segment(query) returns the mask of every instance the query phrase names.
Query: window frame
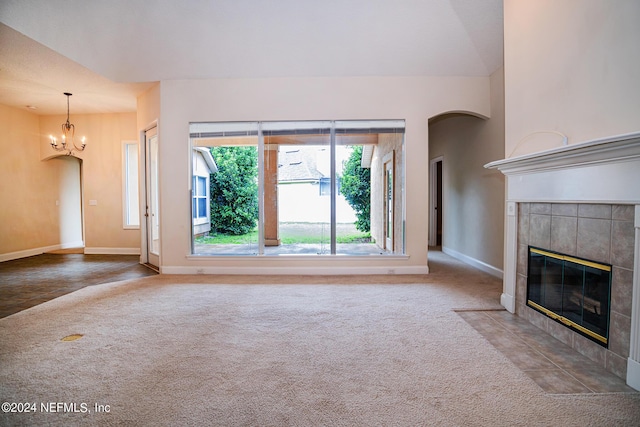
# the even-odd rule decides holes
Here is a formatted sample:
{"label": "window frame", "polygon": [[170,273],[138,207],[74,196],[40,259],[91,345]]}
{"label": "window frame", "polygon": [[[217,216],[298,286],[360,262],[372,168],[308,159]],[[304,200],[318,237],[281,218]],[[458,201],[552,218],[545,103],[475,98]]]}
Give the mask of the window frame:
{"label": "window frame", "polygon": [[[330,256],[345,256],[361,257],[361,254],[350,255],[336,252],[336,206],[335,197],[339,194],[338,182],[339,178],[336,174],[336,146],[343,145],[337,141],[342,136],[354,134],[391,134],[400,135],[400,164],[393,166],[399,168],[394,177],[394,193],[402,196],[400,206],[394,204],[394,214],[401,222],[398,226],[399,237],[398,242],[390,252],[367,255],[365,256],[406,256],[406,236],[405,232],[406,212],[405,182],[406,148],[406,119],[385,119],[363,120],[351,119],[353,120],[327,120],[226,122],[206,121],[190,122],[190,145],[191,149],[197,146],[195,140],[201,138],[211,138],[232,136],[241,137],[257,136],[258,164],[258,233],[257,252],[237,255],[248,258],[265,255],[265,238],[264,234],[265,216],[264,184],[266,137],[276,135],[313,133],[316,129],[323,129],[323,124],[330,123],[329,134],[330,161],[331,173],[330,181],[331,197],[331,252]],[[195,252],[195,235],[191,233],[191,256],[220,257],[229,256],[224,253],[207,254]],[[221,126],[221,129],[209,130],[207,126]],[[291,125],[303,125],[288,130]],[[191,170],[194,177],[192,159]],[[313,255],[304,258],[313,258]]]}

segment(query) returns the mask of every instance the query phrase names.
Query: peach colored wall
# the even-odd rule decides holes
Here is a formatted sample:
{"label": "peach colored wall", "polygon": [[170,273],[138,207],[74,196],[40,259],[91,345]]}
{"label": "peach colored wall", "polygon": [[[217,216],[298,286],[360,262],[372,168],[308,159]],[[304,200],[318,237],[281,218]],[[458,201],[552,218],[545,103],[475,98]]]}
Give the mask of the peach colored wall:
{"label": "peach colored wall", "polygon": [[58,197],[58,182],[59,178],[58,163],[40,161],[39,138],[39,119],[37,115],[15,108],[0,105],[0,145],[0,229],[0,260],[16,258],[8,254],[40,248],[56,249],[60,242],[59,233],[59,217],[56,201]]}
{"label": "peach colored wall", "polygon": [[[71,116],[71,122],[75,125],[77,138],[83,135],[87,136],[87,148],[82,152],[77,153],[77,157],[82,159],[83,193],[83,204],[85,228],[85,247],[87,252],[98,252],[135,253],[140,247],[140,229],[123,229],[123,198],[122,141],[138,141],[136,113],[113,113],[111,114],[79,114]],[[60,125],[66,120],[66,116],[40,116],[40,155],[43,160],[56,155],[49,145],[48,135],[59,133]],[[90,201],[95,201],[97,205],[90,205]]]}
{"label": "peach colored wall", "polygon": [[554,131],[566,134],[569,144],[610,136],[640,131],[640,57],[638,49],[640,38],[640,2],[633,0],[604,1],[600,0],[538,0],[534,1],[506,0],[504,4],[504,41],[506,128],[505,156],[526,154],[560,146],[562,137],[552,133],[535,133]]}
{"label": "peach colored wall", "polygon": [[142,132],[150,126],[158,121],[160,117],[160,84],[157,84],[138,97],[137,104],[137,127],[138,131]]}
{"label": "peach colored wall", "polygon": [[189,121],[293,120],[342,119],[406,119],[406,215],[407,257],[370,260],[356,260],[328,258],[304,258],[296,261],[295,266],[334,267],[336,262],[351,267],[376,267],[390,270],[396,267],[416,268],[410,271],[425,271],[427,263],[428,169],[428,118],[448,110],[464,110],[490,116],[489,77],[464,78],[458,77],[368,77],[364,78],[316,78],[161,81],[161,124],[159,128],[160,162],[161,255],[163,272],[194,272],[201,267],[291,267],[291,260],[270,259],[268,264],[256,259],[212,259],[190,258],[189,169]]}

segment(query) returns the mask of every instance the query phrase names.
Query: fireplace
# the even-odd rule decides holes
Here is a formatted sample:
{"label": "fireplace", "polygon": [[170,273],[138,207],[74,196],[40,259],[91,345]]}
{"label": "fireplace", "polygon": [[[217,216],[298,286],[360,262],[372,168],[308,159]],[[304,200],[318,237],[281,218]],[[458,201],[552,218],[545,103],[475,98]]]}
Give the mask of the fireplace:
{"label": "fireplace", "polygon": [[[499,170],[507,176],[505,235],[504,285],[500,303],[510,312],[519,315],[614,374],[626,379],[631,387],[640,390],[640,186],[634,184],[640,181],[640,132],[578,143],[488,163],[485,167]],[[544,286],[536,288],[528,286],[534,281],[543,282]]]}
{"label": "fireplace", "polygon": [[612,266],[544,249],[528,246],[528,265],[526,305],[595,342],[607,348],[609,332]]}

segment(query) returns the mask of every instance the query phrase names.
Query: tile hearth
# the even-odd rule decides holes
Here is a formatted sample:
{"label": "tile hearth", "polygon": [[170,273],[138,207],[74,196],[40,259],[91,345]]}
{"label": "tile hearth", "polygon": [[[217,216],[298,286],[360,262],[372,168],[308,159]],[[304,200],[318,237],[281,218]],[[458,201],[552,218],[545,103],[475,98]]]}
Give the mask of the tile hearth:
{"label": "tile hearth", "polygon": [[552,394],[632,393],[637,392],[625,384],[624,380],[607,371],[597,364],[525,320],[504,310],[494,310],[492,311],[459,311],[458,314],[518,368],[526,374],[547,393]]}

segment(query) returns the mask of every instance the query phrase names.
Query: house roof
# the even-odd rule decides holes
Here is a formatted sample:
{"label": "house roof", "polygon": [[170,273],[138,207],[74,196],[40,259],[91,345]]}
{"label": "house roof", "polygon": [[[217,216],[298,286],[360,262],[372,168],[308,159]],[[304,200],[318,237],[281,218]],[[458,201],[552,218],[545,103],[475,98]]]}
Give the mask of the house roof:
{"label": "house roof", "polygon": [[503,27],[502,0],[335,0],[315,1],[281,0],[276,2],[211,0],[203,1],[130,0],[126,1],[100,0],[67,0],[60,2],[45,0],[2,1],[0,14],[0,104],[23,108],[33,104],[35,114],[63,114],[67,111],[63,92],[72,92],[71,111],[77,113],[136,111],[136,97],[149,88],[150,82],[178,79],[384,76],[488,76],[502,65]]}
{"label": "house roof", "polygon": [[313,146],[309,147],[301,146],[281,146],[279,151],[278,164],[278,182],[291,182],[316,181],[326,176],[317,169],[318,147]]}
{"label": "house roof", "polygon": [[218,169],[214,159],[209,149],[208,148],[198,147],[194,147],[193,150],[201,154],[206,164],[209,169],[210,173],[217,173]]}

